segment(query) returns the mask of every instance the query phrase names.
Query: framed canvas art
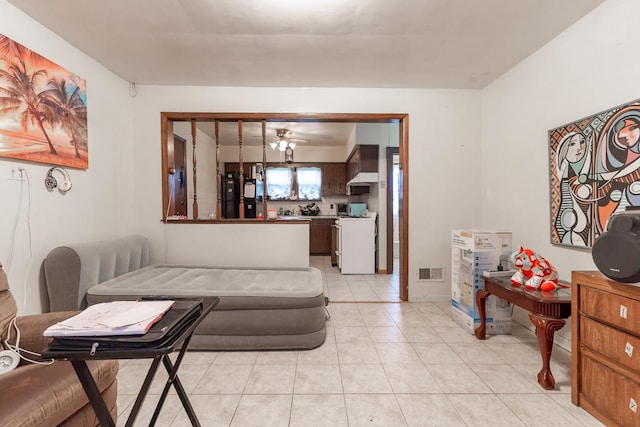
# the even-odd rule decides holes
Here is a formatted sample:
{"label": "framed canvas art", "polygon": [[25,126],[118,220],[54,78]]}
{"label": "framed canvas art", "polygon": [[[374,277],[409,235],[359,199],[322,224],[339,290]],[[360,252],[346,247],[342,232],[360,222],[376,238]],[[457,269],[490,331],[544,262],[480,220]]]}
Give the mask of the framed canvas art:
{"label": "framed canvas art", "polygon": [[82,169],[88,169],[88,145],[86,81],[80,77],[5,36],[0,33],[0,157],[10,158]]}
{"label": "framed canvas art", "polygon": [[555,128],[549,131],[550,198],[551,214],[551,244],[591,248],[595,240],[606,228],[607,221],[614,213],[625,210],[627,206],[640,206],[640,99]]}

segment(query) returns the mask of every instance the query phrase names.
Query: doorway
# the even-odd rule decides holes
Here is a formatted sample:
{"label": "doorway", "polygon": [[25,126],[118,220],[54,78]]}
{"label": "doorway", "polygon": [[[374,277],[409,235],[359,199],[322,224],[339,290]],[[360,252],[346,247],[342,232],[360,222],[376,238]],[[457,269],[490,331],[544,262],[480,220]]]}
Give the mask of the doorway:
{"label": "doorway", "polygon": [[[398,263],[399,291],[400,299],[408,302],[408,251],[409,229],[408,207],[409,175],[408,166],[409,146],[408,141],[409,119],[408,114],[362,113],[219,113],[161,112],[161,125],[163,164],[162,186],[163,198],[163,220],[167,219],[167,214],[170,210],[169,202],[173,197],[170,193],[174,187],[171,183],[173,179],[168,179],[167,170],[171,170],[170,166],[173,162],[171,149],[172,143],[174,122],[192,122],[192,135],[195,135],[196,122],[207,122],[212,124],[230,122],[237,124],[240,130],[245,123],[279,124],[283,122],[334,123],[398,123],[399,156],[398,219],[398,236],[400,251]],[[196,179],[196,160],[195,155],[191,166],[185,162],[187,174],[192,173],[194,183]],[[239,163],[242,164],[242,144],[238,143]],[[193,219],[185,218],[184,223],[196,222],[200,223],[195,214]],[[196,193],[195,184],[192,190],[195,208]],[[267,152],[263,137],[263,153]],[[212,223],[226,221],[213,219]],[[194,148],[196,143],[194,138]]]}

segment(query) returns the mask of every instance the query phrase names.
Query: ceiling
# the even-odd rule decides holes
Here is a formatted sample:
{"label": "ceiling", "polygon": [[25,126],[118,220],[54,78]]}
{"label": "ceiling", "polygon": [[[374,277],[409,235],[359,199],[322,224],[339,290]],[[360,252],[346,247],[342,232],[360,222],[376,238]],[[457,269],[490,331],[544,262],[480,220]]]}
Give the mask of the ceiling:
{"label": "ceiling", "polygon": [[296,87],[359,87],[479,89],[484,87],[581,18],[604,0],[248,0],[7,0],[12,4],[127,81],[139,84],[176,85]]}
{"label": "ceiling", "polygon": [[[270,142],[277,139],[276,135],[278,129],[285,129],[289,130],[288,138],[293,139],[300,147],[337,146],[346,146],[349,138],[354,130],[356,123],[332,122],[279,122],[275,123],[266,123],[265,132],[267,147]],[[263,142],[262,135],[262,122],[248,122],[244,121],[242,129],[243,145],[250,146],[262,146]],[[237,146],[239,139],[237,122],[219,122],[218,139],[221,145],[230,146]],[[211,139],[215,141],[215,128],[213,122],[197,122],[198,129],[208,135]]]}

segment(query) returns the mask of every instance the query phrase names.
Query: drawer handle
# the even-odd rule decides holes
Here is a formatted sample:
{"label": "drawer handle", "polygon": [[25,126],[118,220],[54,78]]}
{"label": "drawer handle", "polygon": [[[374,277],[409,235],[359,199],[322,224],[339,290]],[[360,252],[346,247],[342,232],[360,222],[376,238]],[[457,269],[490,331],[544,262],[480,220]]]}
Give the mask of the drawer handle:
{"label": "drawer handle", "polygon": [[630,357],[632,357],[633,352],[634,348],[632,344],[628,342],[627,341],[625,348],[625,353]]}
{"label": "drawer handle", "polygon": [[626,319],[627,319],[627,311],[628,311],[626,306],[622,305],[620,305],[620,317]]}
{"label": "drawer handle", "polygon": [[636,401],[632,398],[630,398],[629,405],[630,410],[634,413],[637,413],[637,405]]}

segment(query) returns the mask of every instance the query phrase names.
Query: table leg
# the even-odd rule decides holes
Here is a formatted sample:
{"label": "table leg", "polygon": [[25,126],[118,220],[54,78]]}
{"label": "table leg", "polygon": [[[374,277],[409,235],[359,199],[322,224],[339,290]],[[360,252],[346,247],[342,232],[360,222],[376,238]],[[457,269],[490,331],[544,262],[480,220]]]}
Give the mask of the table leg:
{"label": "table leg", "polygon": [[478,289],[476,293],[476,302],[480,318],[480,326],[475,329],[475,335],[477,339],[482,340],[486,340],[486,298],[491,294],[484,289]]}
{"label": "table leg", "polygon": [[539,385],[548,390],[554,389],[555,385],[555,380],[550,369],[550,361],[553,344],[554,333],[565,325],[565,320],[547,317],[529,313],[529,317],[535,328],[541,354],[542,358],[542,368],[537,376]]}
{"label": "table leg", "polygon": [[153,360],[152,364],[149,369],[146,376],[142,386],[135,401],[132,409],[125,425],[127,427],[131,427],[134,425],[135,421],[150,387],[161,360],[162,356],[156,356]]}
{"label": "table leg", "polygon": [[112,418],[101,394],[89,369],[85,361],[83,360],[73,360],[71,363],[81,383],[90,402],[99,421],[101,426],[108,427],[115,427],[115,423]]}
{"label": "table leg", "polygon": [[181,364],[192,335],[190,335],[185,341],[178,354],[175,364],[172,364],[169,355],[165,355],[162,357],[162,361],[168,373],[168,378],[162,393],[149,425],[154,426],[158,418],[161,409],[171,386],[173,384],[177,394],[181,401],[189,419],[193,427],[200,427],[201,425],[199,421],[177,374],[179,368]]}

